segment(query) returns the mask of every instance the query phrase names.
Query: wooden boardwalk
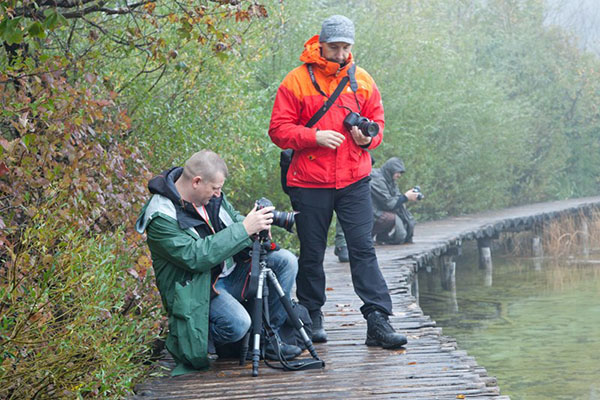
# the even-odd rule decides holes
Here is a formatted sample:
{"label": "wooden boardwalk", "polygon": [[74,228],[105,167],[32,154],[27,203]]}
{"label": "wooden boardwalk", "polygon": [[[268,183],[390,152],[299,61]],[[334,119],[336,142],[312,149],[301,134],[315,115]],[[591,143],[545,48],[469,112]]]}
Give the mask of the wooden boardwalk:
{"label": "wooden boardwalk", "polygon": [[495,237],[499,232],[529,230],[544,222],[566,214],[577,214],[600,208],[600,197],[537,204],[417,224],[414,244],[399,246],[376,246],[378,259],[392,295],[395,315],[389,319],[397,330],[408,337],[408,344],[401,350],[387,350],[365,346],[366,323],[359,311],[361,303],[353,291],[348,264],[338,263],[332,249],[328,249],[325,259],[328,301],[324,307],[325,325],[329,339],[327,343],[315,345],[318,354],[326,363],[325,369],[294,372],[285,372],[269,368],[261,362],[258,377],[251,377],[251,362],[241,368],[236,361],[216,360],[207,371],[175,378],[161,377],[136,387],[136,399],[296,399],[308,398],[329,399],[486,399],[507,400],[509,396],[501,396],[495,378],[488,376],[486,370],[465,352],[458,349],[455,340],[443,335],[441,330],[429,317],[424,315],[411,292],[411,279],[420,266],[428,264],[435,258],[460,245],[461,241]]}

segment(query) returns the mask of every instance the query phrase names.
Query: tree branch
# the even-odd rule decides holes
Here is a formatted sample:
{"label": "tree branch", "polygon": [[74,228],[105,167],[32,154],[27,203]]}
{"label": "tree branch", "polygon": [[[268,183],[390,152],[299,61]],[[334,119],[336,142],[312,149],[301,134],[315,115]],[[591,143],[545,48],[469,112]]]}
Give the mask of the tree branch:
{"label": "tree branch", "polygon": [[[145,0],[130,4],[126,4],[126,6],[118,8],[109,8],[105,7],[107,1],[87,0],[70,0],[61,1],[49,0],[41,3],[39,7],[35,8],[31,6],[15,8],[14,13],[15,16],[22,16],[42,21],[45,17],[43,12],[54,7],[65,19],[70,19],[81,18],[86,15],[99,12],[108,15],[122,15],[132,13],[134,10],[147,4],[156,2],[156,0]],[[97,3],[84,8],[80,9],[81,6],[90,4],[91,3]]]}

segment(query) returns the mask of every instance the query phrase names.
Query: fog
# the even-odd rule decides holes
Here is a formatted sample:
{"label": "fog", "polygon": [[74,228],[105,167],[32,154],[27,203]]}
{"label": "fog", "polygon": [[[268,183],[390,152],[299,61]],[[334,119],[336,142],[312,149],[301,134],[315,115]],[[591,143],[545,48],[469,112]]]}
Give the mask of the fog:
{"label": "fog", "polygon": [[558,25],[573,33],[577,39],[578,44],[581,48],[594,53],[600,55],[600,0],[547,0],[549,7],[548,15],[546,17],[546,23],[549,25]]}

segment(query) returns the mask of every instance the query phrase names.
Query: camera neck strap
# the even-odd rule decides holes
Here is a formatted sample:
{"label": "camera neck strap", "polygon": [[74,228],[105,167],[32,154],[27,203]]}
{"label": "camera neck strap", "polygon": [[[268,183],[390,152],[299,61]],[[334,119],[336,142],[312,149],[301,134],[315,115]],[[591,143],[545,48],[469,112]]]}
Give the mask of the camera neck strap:
{"label": "camera neck strap", "polygon": [[327,98],[327,100],[324,104],[310,119],[305,126],[310,128],[314,126],[329,109],[343,90],[348,82],[350,80],[350,87],[353,92],[360,112],[360,108],[356,94],[358,87],[355,77],[356,64],[351,65],[347,72],[347,76],[343,77],[333,94],[329,96],[321,89],[316,80],[313,69],[312,64],[307,64],[308,73],[315,89],[323,96]]}

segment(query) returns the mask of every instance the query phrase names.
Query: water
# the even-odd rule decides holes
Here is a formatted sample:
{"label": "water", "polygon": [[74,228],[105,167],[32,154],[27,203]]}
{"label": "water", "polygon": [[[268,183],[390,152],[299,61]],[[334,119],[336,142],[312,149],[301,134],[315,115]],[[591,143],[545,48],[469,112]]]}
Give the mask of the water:
{"label": "water", "polygon": [[[540,263],[533,260],[493,256],[493,274],[478,268],[477,249],[474,247],[456,260],[456,291],[442,289],[441,272],[434,268],[429,273],[423,268],[418,275],[418,298],[424,313],[431,316],[443,330],[444,334],[456,338],[460,348],[465,350],[487,369],[489,376],[496,376],[502,394],[510,396],[512,400],[584,399],[589,400],[600,400],[600,263],[575,263],[574,260],[558,264],[547,259]],[[589,257],[599,261],[600,253]]]}

